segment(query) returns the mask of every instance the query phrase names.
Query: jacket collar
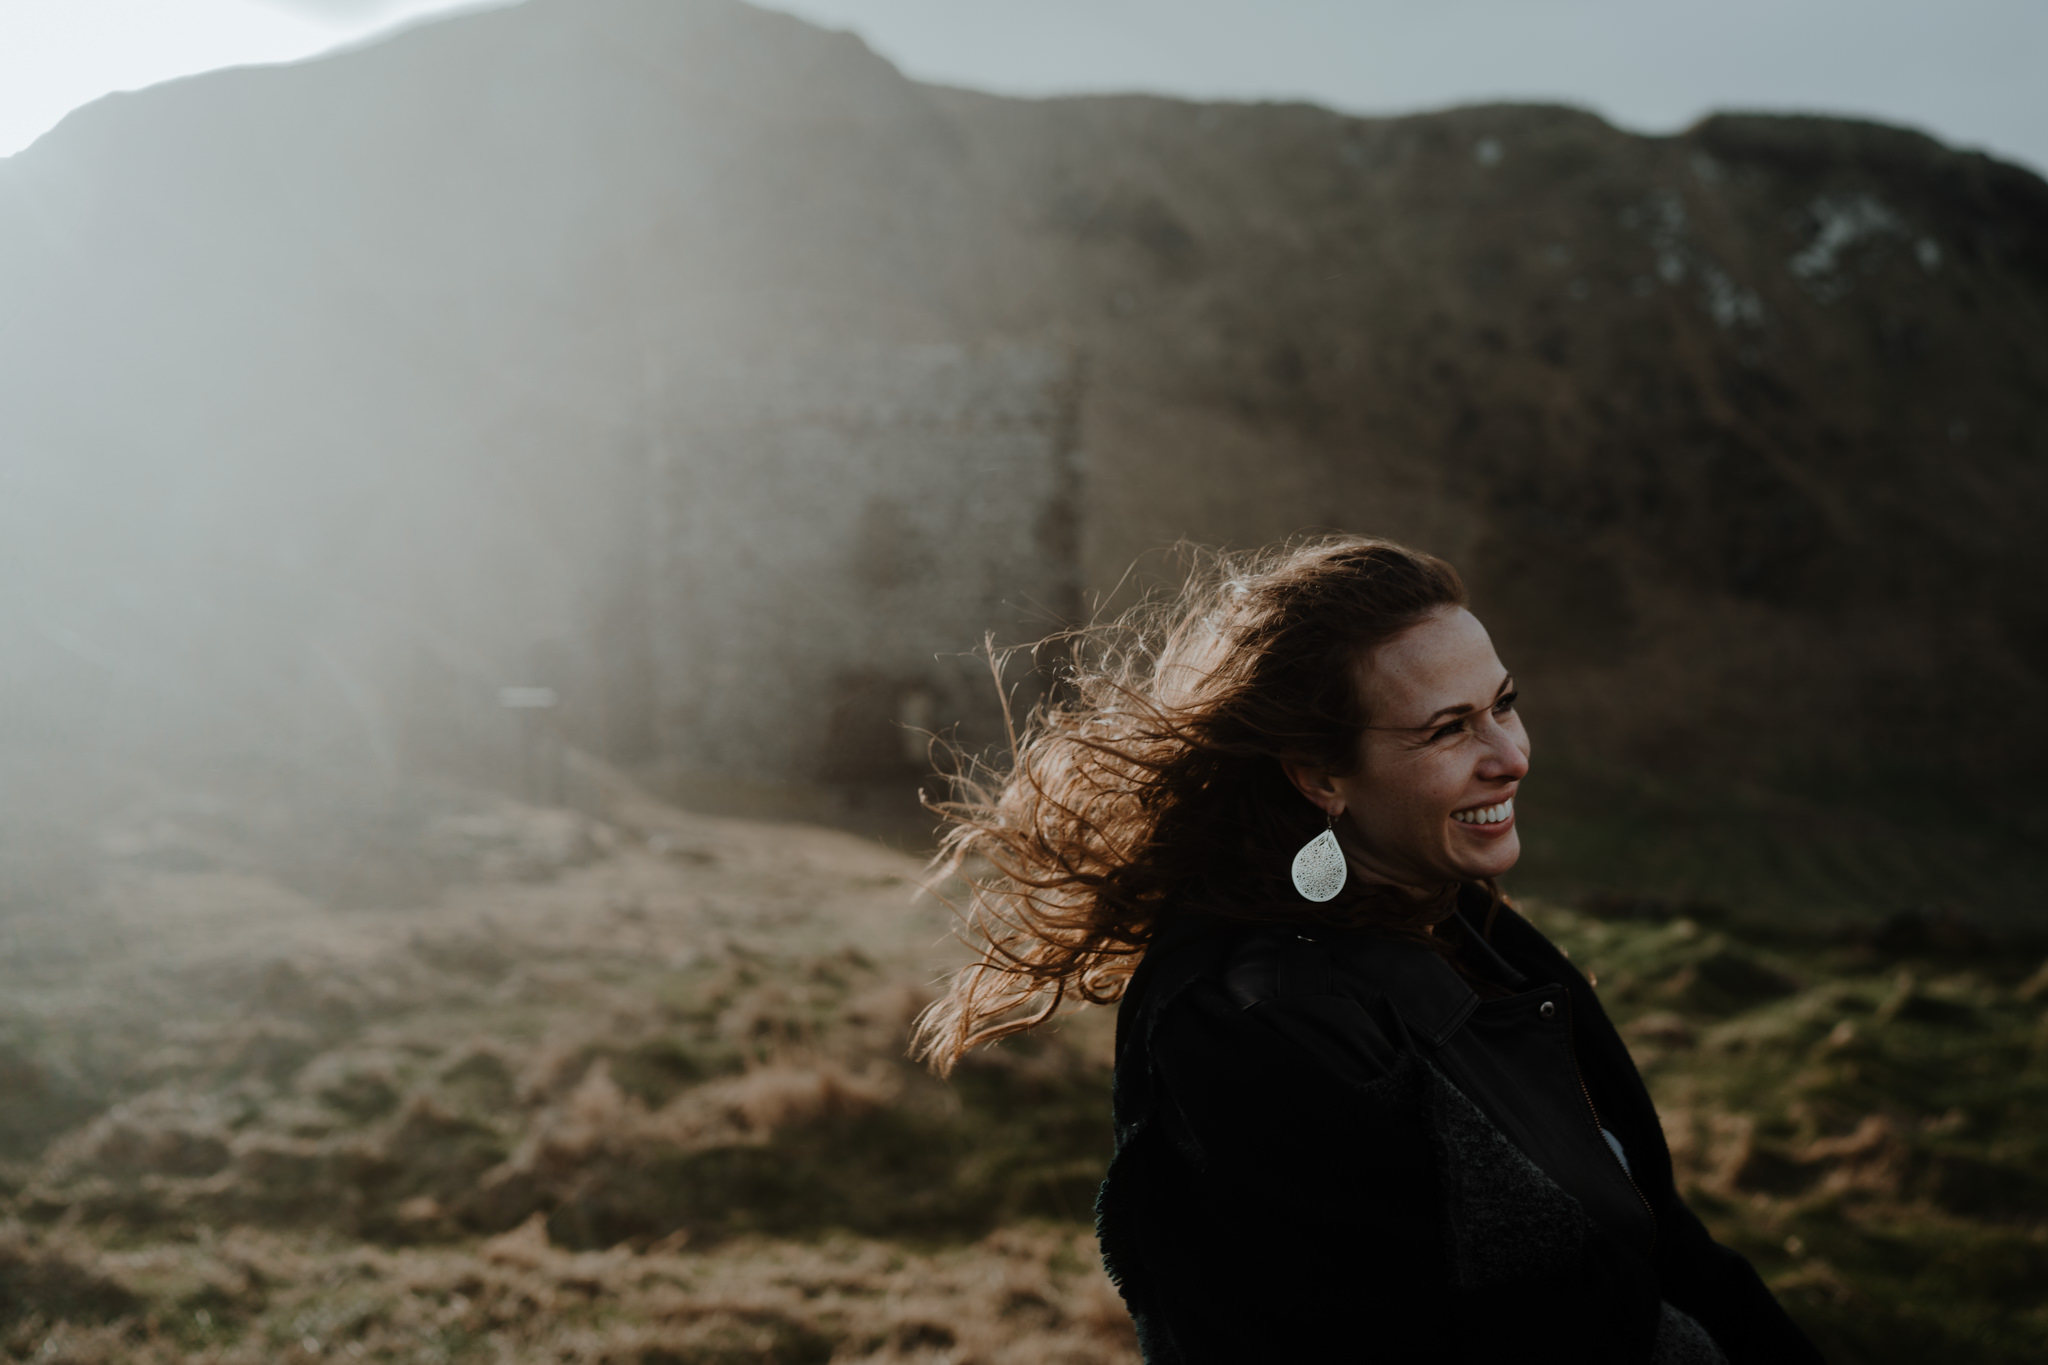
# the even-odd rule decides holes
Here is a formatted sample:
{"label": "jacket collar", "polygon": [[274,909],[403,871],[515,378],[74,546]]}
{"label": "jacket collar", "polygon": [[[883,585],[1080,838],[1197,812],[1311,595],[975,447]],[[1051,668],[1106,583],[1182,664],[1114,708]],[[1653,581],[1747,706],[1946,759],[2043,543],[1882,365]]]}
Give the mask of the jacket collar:
{"label": "jacket collar", "polygon": [[[1433,1049],[1444,1046],[1481,1003],[1479,995],[1439,953],[1425,946],[1364,931],[1316,934],[1330,947],[1337,966],[1367,979],[1373,991],[1388,1001],[1416,1033]],[[1489,898],[1475,886],[1461,888],[1456,912],[1466,932],[1465,941],[1481,959],[1482,970],[1509,988],[1521,988],[1528,979],[1479,936]]]}

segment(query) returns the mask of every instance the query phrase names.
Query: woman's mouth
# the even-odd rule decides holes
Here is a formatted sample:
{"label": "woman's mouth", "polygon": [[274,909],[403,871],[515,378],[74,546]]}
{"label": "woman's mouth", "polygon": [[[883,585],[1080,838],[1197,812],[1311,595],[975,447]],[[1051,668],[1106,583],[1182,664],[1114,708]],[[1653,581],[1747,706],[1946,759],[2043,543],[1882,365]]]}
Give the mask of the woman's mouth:
{"label": "woman's mouth", "polygon": [[1511,797],[1496,803],[1452,812],[1451,818],[1465,825],[1490,829],[1503,827],[1512,822],[1514,811],[1514,801]]}

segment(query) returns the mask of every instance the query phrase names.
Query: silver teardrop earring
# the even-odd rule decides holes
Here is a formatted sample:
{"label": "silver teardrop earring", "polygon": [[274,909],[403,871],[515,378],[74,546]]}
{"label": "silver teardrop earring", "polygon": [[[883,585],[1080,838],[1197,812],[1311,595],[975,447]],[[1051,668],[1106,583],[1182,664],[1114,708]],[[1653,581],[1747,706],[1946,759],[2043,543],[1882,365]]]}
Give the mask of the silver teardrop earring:
{"label": "silver teardrop earring", "polygon": [[1334,833],[1335,813],[1327,813],[1327,828],[1301,848],[1295,856],[1291,870],[1293,885],[1304,898],[1314,902],[1325,902],[1335,897],[1345,885],[1348,870],[1345,857]]}

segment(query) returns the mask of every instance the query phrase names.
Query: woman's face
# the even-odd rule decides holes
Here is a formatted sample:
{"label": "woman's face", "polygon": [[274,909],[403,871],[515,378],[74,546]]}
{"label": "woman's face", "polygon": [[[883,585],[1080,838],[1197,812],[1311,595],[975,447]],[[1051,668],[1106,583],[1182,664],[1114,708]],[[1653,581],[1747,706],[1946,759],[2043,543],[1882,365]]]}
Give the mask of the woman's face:
{"label": "woman's face", "polygon": [[1355,874],[1371,881],[1423,890],[1503,874],[1520,856],[1513,799],[1529,765],[1529,740],[1514,706],[1514,685],[1480,623],[1464,609],[1447,608],[1378,647],[1361,665],[1361,684],[1369,726],[1362,736],[1355,771],[1344,776],[1289,765],[1297,786],[1324,811],[1342,810],[1338,830]]}

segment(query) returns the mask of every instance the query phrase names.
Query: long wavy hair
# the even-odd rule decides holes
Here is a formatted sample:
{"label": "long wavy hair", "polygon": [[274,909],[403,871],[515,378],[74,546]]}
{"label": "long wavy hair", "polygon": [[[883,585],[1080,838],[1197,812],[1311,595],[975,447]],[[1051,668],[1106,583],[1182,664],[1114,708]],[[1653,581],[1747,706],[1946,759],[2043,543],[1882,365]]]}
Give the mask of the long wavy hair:
{"label": "long wavy hair", "polygon": [[945,1074],[966,1051],[1042,1023],[1068,1001],[1116,1001],[1150,940],[1170,916],[1196,910],[1233,918],[1366,925],[1430,942],[1428,927],[1450,915],[1449,895],[1419,901],[1392,888],[1353,885],[1329,903],[1306,902],[1290,885],[1291,858],[1324,826],[1323,816],[1284,775],[1284,760],[1349,775],[1357,766],[1363,727],[1362,670],[1373,649],[1440,610],[1466,605],[1465,587],[1449,563],[1386,540],[1334,535],[1237,555],[1195,549],[1182,587],[1111,622],[1054,637],[1067,658],[1051,699],[1035,707],[1010,743],[1007,767],[968,763],[954,776],[951,799],[930,804],[948,823],[936,867],[969,883],[962,931],[977,955],[918,1021],[912,1052]]}

